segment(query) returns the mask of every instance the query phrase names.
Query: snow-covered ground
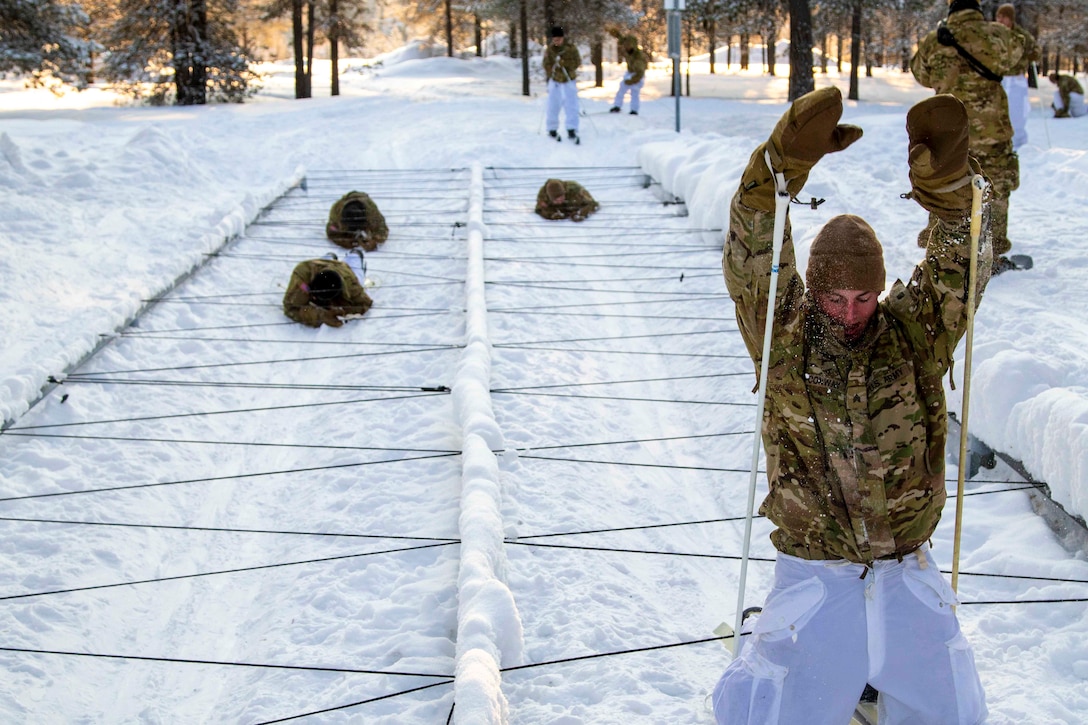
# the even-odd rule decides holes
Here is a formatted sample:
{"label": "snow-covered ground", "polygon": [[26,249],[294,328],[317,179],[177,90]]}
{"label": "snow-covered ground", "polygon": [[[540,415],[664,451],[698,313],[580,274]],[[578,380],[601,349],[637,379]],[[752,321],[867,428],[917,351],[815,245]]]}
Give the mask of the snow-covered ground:
{"label": "snow-covered ground", "polygon": [[[243,106],[135,109],[98,90],[58,98],[5,81],[0,88],[0,331],[0,417],[15,423],[0,441],[0,668],[0,717],[9,722],[266,721],[325,710],[318,722],[446,722],[458,667],[456,722],[573,723],[709,721],[703,700],[727,660],[719,644],[707,643],[501,673],[495,669],[702,639],[734,613],[737,567],[733,559],[634,553],[653,550],[728,557],[738,552],[747,460],[751,378],[717,266],[725,208],[745,161],[785,108],[787,74],[693,72],[677,135],[667,73],[651,77],[640,117],[607,114],[619,69],[598,90],[583,82],[582,146],[544,137],[541,96],[520,96],[520,68],[509,59],[413,59],[406,50],[375,69],[352,62],[339,98],[327,98],[327,68],[316,64],[316,99],[290,100],[291,68],[271,65],[263,94]],[[1020,459],[1072,512],[1088,513],[1088,283],[1085,279],[1086,121],[1046,119],[1047,81],[1034,103],[1009,221],[1015,251],[1033,255],[1036,269],[993,280],[976,319],[970,426],[983,441]],[[961,618],[975,648],[994,723],[1077,723],[1088,719],[1088,563],[1062,550],[1003,465],[970,481],[961,564]],[[800,265],[820,224],[843,211],[866,217],[884,243],[890,278],[907,278],[920,253],[913,241],[924,212],[898,195],[906,190],[905,109],[929,93],[904,74],[878,71],[844,115],[867,132],[857,144],[820,162],[804,192],[828,200],[817,209],[791,212]],[[286,322],[277,305],[293,263],[334,250],[321,227],[330,202],[353,187],[372,193],[390,220],[391,240],[368,258],[376,305],[363,321],[315,332]],[[604,207],[584,225],[542,223],[528,208],[547,174],[582,180]],[[252,221],[262,207],[286,192],[276,209],[121,337],[110,337],[133,313]],[[108,374],[113,383],[68,382],[27,413],[42,386],[109,338],[83,373]],[[623,553],[527,546],[544,533],[688,524],[558,539],[563,545],[634,550]],[[690,216],[678,219],[635,165],[687,202]],[[758,604],[769,583],[769,566],[754,561],[747,600]],[[951,514],[933,542],[943,568],[951,558]],[[774,555],[757,522],[753,555]],[[424,690],[363,705],[348,705],[416,686]],[[962,363],[949,407],[958,408]],[[551,384],[562,397],[527,392]],[[453,395],[417,390],[444,384]]]}

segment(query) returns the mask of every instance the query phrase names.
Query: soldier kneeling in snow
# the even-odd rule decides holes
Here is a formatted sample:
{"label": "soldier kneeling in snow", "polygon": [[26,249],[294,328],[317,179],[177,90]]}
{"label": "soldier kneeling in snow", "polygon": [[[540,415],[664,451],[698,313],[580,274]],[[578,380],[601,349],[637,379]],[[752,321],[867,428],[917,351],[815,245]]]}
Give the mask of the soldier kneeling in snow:
{"label": "soldier kneeling in snow", "polygon": [[353,191],[345,195],[331,207],[326,228],[327,237],[339,246],[347,248],[360,247],[371,252],[387,239],[389,231],[384,218],[374,201],[365,192]]}
{"label": "soldier kneeling in snow", "polygon": [[344,262],[326,259],[312,259],[300,263],[294,268],[283,301],[284,312],[289,318],[311,327],[319,327],[322,323],[334,327],[342,327],[345,318],[352,315],[364,315],[372,305],[372,301],[350,267]]}
{"label": "soldier kneeling in snow", "polygon": [[881,723],[984,723],[987,711],[973,656],[955,615],[956,596],[928,549],[945,503],[946,398],[942,382],[968,322],[967,288],[973,277],[981,294],[990,275],[991,247],[984,245],[973,270],[970,265],[971,178],[980,168],[968,154],[968,116],[963,104],[952,95],[937,95],[915,105],[907,114],[910,197],[936,217],[924,256],[907,284],[896,281],[887,292],[882,247],[873,229],[860,217],[840,214],[826,223],[813,240],[804,278],[797,269],[788,218],[785,226],[768,360],[762,361],[774,239],[776,187],[769,164],[782,177],[790,197],[800,193],[812,168],[825,154],[845,149],[862,135],[860,127],[838,124],[843,108],[839,90],[832,86],[799,97],[751,157],[730,206],[722,267],[740,330],[756,368],[768,364],[763,430],[769,491],[759,510],[776,528],[769,537],[777,552],[773,587],[758,619],[745,625],[738,652],[713,691],[717,723],[797,723],[835,725],[848,722],[867,683],[878,690]]}
{"label": "soldier kneeling in snow", "polygon": [[565,181],[557,179],[548,179],[538,192],[535,212],[546,219],[555,220],[569,218],[576,222],[584,220],[588,215],[599,209],[599,205],[587,190],[575,181]]}

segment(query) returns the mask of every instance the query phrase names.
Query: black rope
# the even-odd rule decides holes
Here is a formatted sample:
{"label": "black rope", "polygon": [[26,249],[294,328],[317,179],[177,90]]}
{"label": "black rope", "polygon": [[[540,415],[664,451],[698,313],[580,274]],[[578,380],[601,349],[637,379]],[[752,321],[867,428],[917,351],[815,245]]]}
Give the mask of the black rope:
{"label": "black rope", "polygon": [[[750,474],[750,468],[732,468],[701,466],[694,466],[671,464],[655,464],[589,459],[581,459],[523,454],[519,454],[519,458],[536,460],[576,463],[624,466],[676,470],[686,470],[721,473],[727,473]],[[765,473],[763,470],[758,473]]]}
{"label": "black rope", "polygon": [[[526,445],[522,447],[514,447],[514,451],[530,451],[603,446],[639,444],[653,442],[661,442],[683,440],[692,440],[739,435],[751,435],[754,431],[739,431],[735,432],[726,432],[677,436],[666,436],[647,438],[628,439],[616,441],[603,441],[580,443],[572,443],[541,445]],[[498,450],[494,454],[501,455],[504,451]]]}
{"label": "black rope", "polygon": [[661,382],[702,379],[733,377],[743,375],[751,375],[750,371],[739,372],[677,376],[623,380],[614,380],[587,382],[575,382],[501,388],[492,388],[490,392],[495,393],[507,393],[546,389],[594,386]]}
{"label": "black rope", "polygon": [[219,666],[321,672],[329,672],[347,674],[362,674],[423,677],[453,679],[453,675],[421,672],[412,672],[375,670],[341,667],[292,665],[179,658],[68,651],[23,648],[0,646],[0,651],[36,654],[82,657],[101,659],[117,659],[178,664],[212,665]]}
{"label": "black rope", "polygon": [[175,530],[238,534],[254,534],[340,538],[354,538],[388,540],[425,541],[452,543],[460,543],[460,539],[441,537],[432,537],[334,532],[318,532],[266,529],[189,526],[124,522],[109,522],[0,516],[0,520],[21,523],[36,523],[60,525],[114,527],[122,528]]}
{"label": "black rope", "polygon": [[357,462],[249,473],[243,473],[219,476],[150,483],[123,485],[103,488],[63,491],[16,496],[0,497],[0,503],[6,502],[100,493],[107,493],[197,483],[207,483],[232,480],[333,470],[391,463],[401,463],[439,458],[447,458],[461,455],[458,453],[407,457],[403,458]]}
{"label": "black rope", "polygon": [[[245,361],[188,365],[168,367],[124,369],[82,374],[73,372],[63,379],[68,382],[84,375],[107,375],[172,371],[235,367],[254,365],[273,365],[285,363],[304,362],[371,357],[401,354],[412,354],[420,352],[446,351],[464,348],[461,344],[434,345],[433,343],[375,343],[368,343],[373,346],[386,345],[397,345],[408,346],[410,349],[384,351],[310,357],[283,358],[267,360]],[[62,382],[58,379],[50,382]]]}
{"label": "black rope", "polygon": [[495,347],[514,346],[526,346],[540,344],[569,343],[577,342],[625,340],[638,339],[647,339],[667,337],[717,334],[738,331],[734,328],[724,328],[722,329],[687,332],[649,333],[644,334],[588,337],[531,341],[522,341],[500,344],[496,344]]}
{"label": "black rope", "polygon": [[[706,296],[693,296],[687,299],[671,299],[667,300],[655,299],[640,299],[625,301],[603,302],[587,304],[583,303],[579,304],[575,303],[548,305],[537,305],[530,307],[513,307],[490,309],[487,312],[511,312],[551,310],[570,308],[596,308],[616,306],[630,307],[649,304],[654,305],[677,304],[710,300],[726,299],[728,296],[724,294],[699,293]],[[723,331],[736,332],[735,328]],[[688,293],[679,293],[679,292],[674,294],[682,296]]]}
{"label": "black rope", "polygon": [[503,673],[586,660],[620,655],[646,652],[712,642],[719,642],[733,637],[733,635],[724,635],[726,636],[715,637],[689,641],[658,645],[588,655],[578,656],[529,664],[499,668]]}
{"label": "black rope", "polygon": [[299,404],[206,411],[111,419],[105,419],[12,427],[2,432],[38,430],[45,428],[53,428],[118,423],[140,422],[145,421],[233,414],[320,407],[340,405],[351,405],[372,402],[381,402],[433,396],[434,392],[410,395],[373,398],[354,399],[341,401],[313,401]]}
{"label": "black rope", "polygon": [[[92,373],[65,380],[57,380],[57,384],[73,383],[90,384],[142,385],[167,387],[175,386],[209,387],[222,388],[339,391],[359,392],[363,391],[376,392],[402,392],[449,393],[451,389],[444,385],[426,386],[391,386],[301,383],[274,383],[239,381],[208,381],[172,379],[114,378],[98,377]],[[381,398],[369,400],[392,400],[398,398]],[[422,397],[413,395],[408,397]]]}
{"label": "black rope", "polygon": [[590,312],[586,313],[570,312],[552,312],[546,311],[537,313],[529,312],[513,312],[501,311],[496,314],[508,314],[529,315],[536,314],[545,316],[566,317],[583,317],[607,319],[630,319],[651,320],[684,321],[720,323],[734,321],[727,318],[713,318],[682,316],[656,315],[614,314]]}
{"label": "black rope", "polygon": [[735,359],[750,359],[748,355],[744,354],[683,353],[652,350],[648,351],[628,350],[611,350],[580,348],[543,347],[533,344],[529,345],[505,344],[496,344],[492,347],[516,350],[549,352],[554,351],[591,354],[615,354],[641,356],[679,357],[690,358]]}
{"label": "black rope", "polygon": [[452,679],[404,690],[376,697],[337,706],[272,720],[264,721],[255,725],[270,725],[297,719],[355,707],[420,691],[443,685],[449,685],[453,683]]}
{"label": "black rope", "polygon": [[127,586],[174,581],[226,574],[242,573],[294,566],[338,561],[355,558],[449,546],[449,542],[442,542],[416,546],[361,553],[340,555],[313,559],[253,566],[156,578],[87,586],[56,590],[25,593],[24,594],[0,596],[0,601],[4,601],[98,590]]}
{"label": "black rope", "polygon": [[23,433],[13,432],[9,429],[4,434],[23,437],[81,440],[100,440],[122,442],[155,443],[167,443],[193,445],[213,445],[300,449],[364,451],[399,452],[417,452],[447,455],[460,455],[461,451],[419,448],[387,448],[371,446],[359,446],[301,443],[254,442],[240,441],[212,440],[114,436],[76,435],[49,433]]}
{"label": "black rope", "polygon": [[638,402],[667,403],[689,405],[709,405],[726,406],[755,407],[757,403],[722,401],[667,399],[627,396],[599,396],[579,394],[549,393],[511,390],[493,390],[492,393],[498,395],[518,395],[599,400]]}

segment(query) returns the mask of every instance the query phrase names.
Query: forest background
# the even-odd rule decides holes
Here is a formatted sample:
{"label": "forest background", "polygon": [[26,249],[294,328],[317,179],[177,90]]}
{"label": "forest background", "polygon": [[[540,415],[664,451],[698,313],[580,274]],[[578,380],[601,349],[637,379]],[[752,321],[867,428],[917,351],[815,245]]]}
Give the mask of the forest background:
{"label": "forest background", "polygon": [[[267,60],[294,58],[296,99],[312,97],[314,58],[331,60],[330,94],[339,96],[340,54],[372,57],[417,40],[430,54],[457,57],[503,54],[523,59],[522,95],[531,95],[532,59],[553,25],[564,26],[568,38],[587,51],[597,87],[603,84],[605,60],[618,61],[614,33],[634,34],[655,63],[670,64],[701,55],[715,74],[716,65],[761,66],[768,75],[776,74],[776,48],[789,48],[790,99],[814,88],[813,75],[833,69],[851,75],[849,97],[858,100],[858,75],[879,67],[906,69],[915,46],[948,11],[944,0],[419,0],[0,0],[0,74],[24,77],[29,85],[46,86],[58,94],[103,84],[138,103],[190,105],[214,102],[242,102],[260,89],[261,77],[254,64]],[[1088,65],[1088,5],[1082,0],[1021,0],[1015,4],[1018,22],[1037,39],[1043,53],[1031,75],[1055,71],[1079,73]],[[681,8],[680,53],[667,54],[667,16],[671,8]],[[980,0],[984,14],[992,19],[999,0]],[[690,80],[674,84],[673,93],[691,93]]]}

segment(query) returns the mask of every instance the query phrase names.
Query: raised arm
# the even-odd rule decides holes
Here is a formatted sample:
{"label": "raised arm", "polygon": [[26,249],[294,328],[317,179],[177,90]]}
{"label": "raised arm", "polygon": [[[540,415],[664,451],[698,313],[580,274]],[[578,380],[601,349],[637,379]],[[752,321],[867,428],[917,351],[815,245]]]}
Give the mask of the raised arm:
{"label": "raised arm", "polygon": [[[723,272],[730,295],[735,302],[737,321],[751,357],[758,364],[761,353],[770,284],[775,198],[775,185],[764,154],[769,158],[774,171],[783,174],[791,197],[800,192],[813,166],[826,154],[845,149],[863,134],[859,127],[839,124],[843,109],[841,94],[836,87],[828,87],[805,95],[796,100],[778,122],[768,140],[753,151],[731,204],[729,226],[723,254]],[[796,268],[788,218],[781,256],[776,299],[776,318],[797,310],[804,291],[802,279]]]}

